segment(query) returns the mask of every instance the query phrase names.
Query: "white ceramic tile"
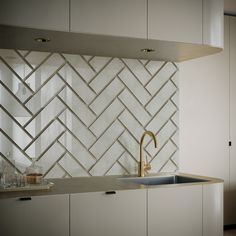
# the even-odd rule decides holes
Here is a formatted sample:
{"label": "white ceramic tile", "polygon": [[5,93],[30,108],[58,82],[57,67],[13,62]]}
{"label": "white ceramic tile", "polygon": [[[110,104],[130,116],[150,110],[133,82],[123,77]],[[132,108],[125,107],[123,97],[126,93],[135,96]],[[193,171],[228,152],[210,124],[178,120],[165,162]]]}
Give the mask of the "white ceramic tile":
{"label": "white ceramic tile", "polygon": [[60,73],[65,81],[71,86],[83,101],[87,104],[88,104],[94,99],[96,95],[91,89],[84,81],[71,67],[67,66],[66,69],[66,74]]}
{"label": "white ceramic tile", "polygon": [[89,82],[95,75],[95,73],[84,59],[79,55],[63,54],[66,59],[73,67],[83,78],[85,81]]}
{"label": "white ceramic tile", "polygon": [[72,133],[80,140],[82,144],[83,144],[88,148],[96,141],[96,137],[93,134],[74,114],[67,110],[65,119],[61,119],[61,117],[64,115],[62,114],[59,118]]}
{"label": "white ceramic tile", "polygon": [[140,124],[128,110],[125,110],[118,118],[121,122],[126,128],[129,132],[131,132],[133,136],[134,136],[137,141],[139,141],[142,135],[145,130],[143,126],[140,125]]}
{"label": "white ceramic tile", "polygon": [[148,62],[148,60],[143,59],[139,59],[140,62],[144,65],[146,65]]}
{"label": "white ceramic tile", "polygon": [[111,174],[111,176],[118,175],[126,175],[129,173],[117,162],[115,162],[115,163],[112,167],[106,174],[106,176],[110,176]]}
{"label": "white ceramic tile", "polygon": [[17,117],[19,113],[20,114],[24,114],[29,117],[28,120],[29,120],[31,115],[30,114],[13,96],[11,96],[9,92],[1,85],[0,85],[1,103],[1,104],[4,108],[8,110],[8,111],[12,116]]}
{"label": "white ceramic tile", "polygon": [[147,83],[150,80],[151,76],[147,71],[144,66],[141,62],[135,59],[123,59],[123,60],[127,66],[135,75],[140,81],[143,85]]}
{"label": "white ceramic tile", "polygon": [[164,83],[168,81],[171,76],[175,73],[177,69],[176,68],[171,62],[169,62],[162,68],[163,69],[158,72],[146,86],[146,89],[153,95],[162,87]]}
{"label": "white ceramic tile", "polygon": [[122,72],[118,75],[119,77],[123,82],[130,90],[143,106],[144,105],[151,99],[151,96],[143,86],[135,77],[126,67]]}
{"label": "white ceramic tile", "polygon": [[41,151],[37,153],[37,156],[41,155],[48,147],[49,146],[59,138],[60,134],[62,134],[65,129],[64,128],[58,121],[54,121],[46,130],[45,132],[44,132],[36,139],[34,141],[28,148],[26,151],[27,154],[30,155],[30,153],[33,153],[37,146],[37,150],[39,150]]}
{"label": "white ceramic tile", "polygon": [[168,81],[165,85],[152,99],[147,105],[146,108],[152,115],[155,115],[160,109],[170,98],[176,91],[176,88],[171,81]]}
{"label": "white ceramic tile", "polygon": [[158,69],[159,71],[160,69],[164,64],[166,62],[160,61],[150,61],[146,64],[146,68],[153,76],[156,72],[157,74]]}
{"label": "white ceramic tile", "polygon": [[173,102],[168,101],[168,102],[160,111],[151,121],[147,126],[146,128],[149,130],[154,130],[158,131],[174,113],[176,111],[176,107],[171,103]]}
{"label": "white ceramic tile", "polygon": [[138,162],[133,159],[129,154],[130,153],[125,152],[121,157],[119,160],[119,163],[121,163],[121,165],[125,167],[126,170],[128,170],[129,174],[138,174]]}
{"label": "white ceramic tile", "polygon": [[126,107],[136,118],[144,127],[147,123],[151,118],[151,117],[145,110],[142,106],[137,100],[128,90],[124,90],[119,96],[119,98]]}
{"label": "white ceramic tile", "polygon": [[88,63],[90,61],[93,56],[89,55],[83,55],[83,57]]}
{"label": "white ceramic tile", "polygon": [[162,167],[161,171],[163,172],[167,172],[172,173],[170,172],[175,172],[176,170],[177,169],[175,164],[170,160],[163,166],[165,167]]}
{"label": "white ceramic tile", "polygon": [[176,105],[178,108],[179,96],[179,91],[177,90],[175,94],[171,97],[171,99]]}
{"label": "white ceramic tile", "polygon": [[139,143],[126,131],[119,137],[119,141],[125,148],[133,157],[134,158],[137,160],[139,160]]}
{"label": "white ceramic tile", "polygon": [[[40,63],[41,64],[45,59],[46,61],[46,58],[51,54],[48,52],[39,52],[34,51],[30,52],[26,57],[26,60],[30,63],[33,68],[38,67]],[[24,55],[23,53],[22,55]]]}
{"label": "white ceramic tile", "polygon": [[91,103],[89,107],[97,114],[95,115],[100,115],[100,114],[114,99],[122,90],[124,87],[124,85],[120,82],[118,78],[115,78],[102,92],[101,94],[97,96],[95,100]]}
{"label": "white ceramic tile", "polygon": [[78,162],[68,154],[66,154],[59,162],[60,165],[68,172],[71,177],[78,177],[85,176],[89,176],[89,175],[86,170],[84,170]]}
{"label": "white ceramic tile", "polygon": [[[65,142],[65,146],[68,151],[73,155],[75,159],[77,159],[80,164],[84,166],[84,168],[89,169],[96,161],[94,158],[84,146],[77,140],[71,136],[71,134],[67,132],[66,135],[66,141],[61,138],[58,140],[62,143]],[[69,145],[66,144],[69,142]]]}
{"label": "white ceramic tile", "polygon": [[88,126],[94,121],[96,117],[94,113],[90,110],[88,106],[84,103],[68,88],[67,90],[66,88],[66,98],[61,92],[59,96],[60,96],[70,108],[81,120],[84,124]]}
{"label": "white ceramic tile", "polygon": [[93,133],[94,134],[98,137],[103,133],[106,129],[118,116],[124,109],[124,107],[121,103],[121,102],[116,99],[116,100],[113,101],[109,106],[97,119],[89,128]]}
{"label": "white ceramic tile", "polygon": [[172,155],[171,159],[175,164],[177,169],[178,169],[179,157],[179,150],[178,150]]}
{"label": "white ceramic tile", "polygon": [[49,178],[47,179],[54,178],[63,178],[64,174],[65,176],[65,171],[57,164],[46,174],[45,178]]}
{"label": "white ceramic tile", "polygon": [[171,121],[168,121],[165,125],[156,136],[157,142],[157,148],[155,148],[153,141],[150,140],[148,145],[145,148],[145,149],[151,156],[155,156],[158,151],[160,151],[160,150],[163,146],[172,136],[176,131],[176,128]]}
{"label": "white ceramic tile", "polygon": [[172,82],[177,86],[175,87],[179,87],[179,71],[177,67],[177,70],[175,74],[171,77]]}
{"label": "white ceramic tile", "polygon": [[32,140],[30,136],[20,127],[13,121],[11,121],[11,118],[2,110],[0,110],[1,126],[0,126],[3,131],[16,143],[20,146],[20,148],[24,149],[31,140]]}
{"label": "white ceramic tile", "polygon": [[115,141],[121,134],[124,130],[124,127],[117,121],[115,121],[106,131],[97,141],[90,149],[91,152],[98,160],[106,151]]}
{"label": "white ceramic tile", "polygon": [[176,133],[171,137],[173,138],[171,138],[176,145],[179,146],[179,132],[177,129]]}
{"label": "white ceramic tile", "polygon": [[91,81],[89,85],[98,93],[103,89],[104,89],[109,82],[112,81],[121,70],[124,66],[122,62],[118,58],[114,58],[100,73],[95,76],[95,78]]}
{"label": "white ceramic tile", "polygon": [[10,157],[14,159],[15,160],[17,164],[17,168],[23,173],[25,170],[25,168],[31,164],[30,160],[21,152],[19,148],[18,148],[8,139],[0,132],[0,137],[1,143],[0,150],[3,155],[7,158],[7,153],[10,153]]}
{"label": "white ceramic tile", "polygon": [[35,113],[37,112],[47,104],[52,98],[53,97],[57,95],[62,88],[63,88],[64,84],[61,80],[57,75],[55,75],[49,80],[47,84],[44,85],[42,89],[41,89],[36,93],[34,95],[26,104],[26,106],[31,112]]}
{"label": "white ceramic tile", "polygon": [[176,145],[175,147],[171,141],[168,141],[168,142],[162,149],[158,154],[153,160],[150,164],[151,164],[152,168],[150,172],[158,172],[162,167],[167,162],[169,158],[176,150]]}
{"label": "white ceramic tile", "polygon": [[34,134],[35,136],[39,134],[41,130],[47,126],[51,121],[55,119],[59,113],[63,111],[64,107],[64,105],[60,102],[58,98],[54,98],[56,99],[53,99],[47,107],[46,107],[35,117],[33,119],[26,127],[27,131],[31,133],[33,129],[35,132]]}
{"label": "white ceramic tile", "polygon": [[97,162],[96,165],[88,172],[93,176],[100,176],[105,174],[112,166],[125,150],[124,149],[118,142],[115,142],[107,151]]}
{"label": "white ceramic tile", "polygon": [[16,50],[24,57],[26,57],[26,53],[27,54],[31,51],[25,50]]}
{"label": "white ceramic tile", "polygon": [[89,62],[92,67],[97,71],[95,72],[99,72],[102,68],[106,66],[106,64],[112,59],[108,57],[99,57],[97,56],[95,57]]}
{"label": "white ceramic tile", "polygon": [[23,78],[29,74],[32,70],[21,58],[16,52],[17,51],[5,49],[0,49],[0,58],[4,58],[3,59],[11,68],[16,73],[22,78]]}
{"label": "white ceramic tile", "polygon": [[43,170],[43,173],[47,172],[50,167],[55,164],[59,157],[63,154],[64,150],[58,143],[55,143],[38,161],[38,165],[42,166]]}
{"label": "white ceramic tile", "polygon": [[31,88],[35,91],[49,78],[54,75],[65,62],[62,57],[58,54],[54,53],[56,54],[51,55],[47,60],[28,77],[26,81],[30,84]]}

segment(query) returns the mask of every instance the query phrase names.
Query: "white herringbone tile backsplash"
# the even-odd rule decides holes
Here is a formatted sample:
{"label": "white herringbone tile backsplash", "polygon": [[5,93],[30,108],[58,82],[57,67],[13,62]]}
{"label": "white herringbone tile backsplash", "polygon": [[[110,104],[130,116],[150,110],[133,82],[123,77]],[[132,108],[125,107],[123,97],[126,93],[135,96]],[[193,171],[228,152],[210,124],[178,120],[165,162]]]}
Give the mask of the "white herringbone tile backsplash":
{"label": "white herringbone tile backsplash", "polygon": [[24,172],[26,166],[30,165],[32,157],[36,157],[43,168],[46,178],[59,178],[81,176],[123,175],[137,173],[137,169],[139,157],[139,143],[141,136],[145,130],[150,130],[156,134],[159,148],[155,148],[150,139],[146,136],[144,153],[152,167],[151,172],[167,171],[175,171],[178,167],[178,68],[173,62],[167,62],[75,55],[28,51],[6,50],[0,50],[0,89],[1,109],[0,118],[1,130],[0,145],[1,153],[0,160],[7,160],[15,164],[18,171]]}

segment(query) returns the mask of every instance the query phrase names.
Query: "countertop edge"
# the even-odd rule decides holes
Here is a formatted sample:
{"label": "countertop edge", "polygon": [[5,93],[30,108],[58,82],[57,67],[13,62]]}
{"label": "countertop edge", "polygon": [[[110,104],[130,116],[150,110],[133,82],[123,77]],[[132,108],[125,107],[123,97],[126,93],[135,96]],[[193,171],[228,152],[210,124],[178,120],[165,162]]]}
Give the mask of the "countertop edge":
{"label": "countertop edge", "polygon": [[147,175],[151,177],[154,176],[179,175],[194,178],[208,180],[205,182],[185,183],[179,184],[171,184],[161,185],[147,186],[139,184],[132,183],[127,181],[123,181],[122,178],[133,177],[137,177],[137,175],[121,176],[108,176],[86,177],[78,177],[67,179],[49,179],[49,181],[54,183],[54,186],[48,190],[36,190],[8,192],[0,192],[0,199],[15,198],[26,196],[44,196],[64,194],[89,193],[87,192],[97,192],[116,191],[129,190],[146,189],[161,188],[180,187],[198,185],[205,185],[217,183],[221,183],[225,182],[222,179],[185,173],[179,172],[163,173],[153,174]]}

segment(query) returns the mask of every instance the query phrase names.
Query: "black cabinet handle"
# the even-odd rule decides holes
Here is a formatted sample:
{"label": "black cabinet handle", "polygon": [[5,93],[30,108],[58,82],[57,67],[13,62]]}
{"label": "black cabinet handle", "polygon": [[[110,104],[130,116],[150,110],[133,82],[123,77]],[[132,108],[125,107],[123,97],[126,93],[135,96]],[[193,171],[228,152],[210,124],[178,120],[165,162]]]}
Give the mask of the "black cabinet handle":
{"label": "black cabinet handle", "polygon": [[30,197],[22,197],[18,199],[21,201],[28,201],[33,199]]}
{"label": "black cabinet handle", "polygon": [[116,191],[108,191],[104,193],[107,195],[117,194],[116,193]]}

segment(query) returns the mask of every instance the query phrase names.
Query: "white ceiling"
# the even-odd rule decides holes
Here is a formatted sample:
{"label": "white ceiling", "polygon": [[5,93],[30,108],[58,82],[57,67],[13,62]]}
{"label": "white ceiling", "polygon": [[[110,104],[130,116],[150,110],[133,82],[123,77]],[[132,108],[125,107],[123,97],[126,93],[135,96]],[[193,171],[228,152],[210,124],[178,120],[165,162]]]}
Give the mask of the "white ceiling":
{"label": "white ceiling", "polygon": [[224,10],[226,14],[229,14],[236,15],[236,0],[224,0]]}

